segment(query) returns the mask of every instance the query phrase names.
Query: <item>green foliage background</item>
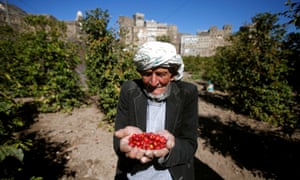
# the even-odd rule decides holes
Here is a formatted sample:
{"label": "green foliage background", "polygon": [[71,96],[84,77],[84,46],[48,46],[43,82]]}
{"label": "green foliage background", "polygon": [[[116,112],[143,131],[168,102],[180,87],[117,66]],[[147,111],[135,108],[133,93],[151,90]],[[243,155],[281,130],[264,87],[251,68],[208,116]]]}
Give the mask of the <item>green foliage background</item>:
{"label": "green foliage background", "polygon": [[76,52],[78,48],[72,43],[65,41],[65,35],[66,27],[64,23],[46,16],[39,16],[29,15],[24,18],[22,25],[22,31],[17,31],[6,24],[1,24],[0,29],[1,33],[0,48],[0,86],[1,90],[0,97],[0,167],[0,178],[10,178],[16,172],[20,171],[20,167],[15,167],[15,169],[7,169],[6,165],[2,164],[7,157],[15,157],[22,162],[24,150],[30,150],[31,143],[30,139],[22,139],[17,138],[17,132],[27,127],[31,119],[29,119],[33,114],[22,115],[26,109],[27,104],[23,99],[29,99],[29,103],[33,103],[37,112],[53,112],[62,110],[69,111],[83,103],[84,98],[84,94],[79,83],[79,77],[75,70],[80,61]]}
{"label": "green foliage background", "polygon": [[257,120],[264,121],[277,126],[282,127],[285,132],[292,132],[299,124],[299,108],[297,99],[298,93],[295,80],[295,74],[300,67],[293,66],[300,61],[292,57],[299,53],[298,49],[300,44],[295,42],[295,38],[291,41],[286,40],[284,36],[286,32],[283,26],[277,23],[278,20],[277,15],[266,13],[256,15],[252,20],[253,25],[244,27],[229,39],[231,45],[217,49],[217,55],[211,58],[199,57],[185,57],[184,60],[187,64],[186,69],[199,74],[199,79],[212,80],[217,88],[229,94],[229,99],[235,111],[249,115]]}
{"label": "green foliage background", "polygon": [[82,22],[83,28],[87,35],[86,64],[87,65],[86,72],[88,79],[88,83],[90,92],[98,97],[99,97],[99,103],[100,107],[105,114],[108,121],[113,122],[116,114],[116,108],[121,85],[124,81],[138,77],[138,74],[135,69],[132,62],[133,56],[133,51],[127,50],[123,44],[118,41],[116,33],[112,29],[108,29],[107,26],[109,22],[109,16],[108,12],[98,8],[87,13],[85,18]]}
{"label": "green foliage background", "polygon": [[[86,102],[89,97],[97,96],[99,106],[110,123],[114,122],[121,84],[125,81],[139,77],[132,62],[135,49],[127,49],[135,46],[122,43],[119,38],[120,34],[107,27],[109,22],[109,13],[98,8],[88,12],[81,22],[83,31],[86,36],[81,40],[84,44],[86,71],[88,92],[84,91],[75,68],[81,63],[79,53],[82,49],[78,44],[66,40],[66,27],[64,23],[47,16],[27,15],[17,31],[5,23],[0,25],[0,147],[0,179],[13,179],[16,174],[22,172],[22,163],[7,167],[4,161],[12,157],[22,162],[24,157],[24,151],[30,151],[32,144],[31,139],[22,139],[17,136],[18,132],[28,127],[35,114],[41,112],[70,111]],[[299,125],[299,84],[297,80],[299,73],[300,38],[299,33],[291,33],[287,35],[282,25],[277,23],[277,15],[267,13],[259,14],[252,19],[252,25],[242,28],[229,39],[230,45],[218,49],[215,57],[184,57],[186,71],[191,72],[194,79],[212,80],[216,87],[228,93],[230,101],[236,111],[249,115],[255,119],[273,124],[283,128],[284,132],[292,133]],[[299,10],[300,3],[293,3],[289,1],[290,8],[281,14],[291,19],[290,23],[299,28]],[[169,41],[169,37],[159,37],[158,40]],[[28,110],[28,103],[23,99],[29,99],[30,108]]]}

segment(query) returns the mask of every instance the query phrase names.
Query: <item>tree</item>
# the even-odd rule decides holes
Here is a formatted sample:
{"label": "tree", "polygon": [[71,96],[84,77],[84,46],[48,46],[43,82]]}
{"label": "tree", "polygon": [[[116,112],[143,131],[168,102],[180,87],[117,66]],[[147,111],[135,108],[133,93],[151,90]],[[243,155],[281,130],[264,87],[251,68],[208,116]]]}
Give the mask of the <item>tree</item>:
{"label": "tree", "polygon": [[288,65],[290,68],[288,79],[289,83],[293,88],[298,97],[298,103],[300,100],[299,96],[300,90],[300,86],[299,82],[298,77],[300,77],[300,33],[296,33],[292,32],[287,35],[287,37],[284,42],[284,47],[283,45],[284,50],[289,52],[287,56],[288,56]]}
{"label": "tree", "polygon": [[21,87],[20,90],[21,96],[34,96],[40,104],[40,111],[49,111],[70,110],[75,107],[80,105],[83,100],[84,93],[79,82],[79,76],[75,70],[80,61],[75,44],[66,41],[65,39],[66,27],[64,23],[50,17],[29,15],[25,19],[29,29],[21,34],[19,40],[15,42],[16,56],[17,61],[14,65],[15,72],[11,72],[20,80]]}
{"label": "tree", "polygon": [[235,108],[244,113],[248,114],[252,117],[279,126],[289,129],[295,128],[297,121],[293,109],[294,104],[292,92],[287,80],[289,70],[288,65],[287,52],[283,50],[281,41],[285,32],[284,28],[280,25],[276,24],[278,20],[277,16],[269,13],[259,14],[252,18],[252,24],[241,28],[239,32],[232,36],[231,41],[231,45],[220,49],[217,54],[216,59],[216,67],[219,74],[215,77],[217,82],[221,82],[222,86],[230,95],[230,99]]}
{"label": "tree", "polygon": [[[299,97],[300,87],[300,86],[297,80],[300,74],[300,33],[298,32],[292,32],[287,35],[287,37],[284,42],[284,46],[285,50],[290,52],[288,56],[289,62],[288,64],[291,69],[290,73],[289,74],[289,82],[296,92],[298,96],[298,103],[300,99]],[[287,0],[289,1],[285,3],[288,8],[287,10],[279,14],[289,19],[289,21],[285,24],[290,25],[294,25],[298,30],[300,27],[300,2],[292,2],[291,0]]]}
{"label": "tree", "polygon": [[[24,139],[16,136],[18,132],[29,126],[29,125],[38,111],[48,111],[69,110],[80,105],[83,98],[83,93],[80,87],[78,75],[75,70],[79,60],[76,54],[76,47],[72,44],[64,40],[66,27],[64,23],[55,20],[46,16],[40,16],[28,15],[23,19],[21,31],[13,28],[6,24],[0,24],[1,37],[0,42],[0,133],[0,179],[13,179],[17,174],[22,173],[23,150],[30,150],[31,143],[30,139]],[[16,100],[16,98],[24,98],[29,97],[34,100],[28,104]],[[32,107],[34,112],[30,112]],[[15,158],[18,162],[13,161]]]}
{"label": "tree", "polygon": [[171,42],[171,38],[170,37],[166,35],[161,35],[163,36],[158,36],[156,39],[157,41],[168,42],[170,43]]}
{"label": "tree", "polygon": [[289,8],[289,9],[281,13],[278,14],[281,15],[282,15],[290,19],[291,20],[287,23],[290,24],[294,24],[297,29],[299,29],[300,27],[300,2],[293,2],[290,0],[289,0],[286,2],[286,6],[290,7]]}
{"label": "tree", "polygon": [[83,30],[87,33],[88,39],[87,43],[86,62],[87,68],[86,72],[88,79],[88,85],[91,93],[99,97],[99,105],[106,116],[107,120],[112,121],[116,113],[116,107],[119,95],[120,87],[123,81],[138,76],[132,64],[133,53],[125,49],[125,46],[117,39],[117,35],[113,29],[108,29],[109,17],[108,11],[97,8],[97,9],[86,12],[86,17],[84,17],[82,22]]}

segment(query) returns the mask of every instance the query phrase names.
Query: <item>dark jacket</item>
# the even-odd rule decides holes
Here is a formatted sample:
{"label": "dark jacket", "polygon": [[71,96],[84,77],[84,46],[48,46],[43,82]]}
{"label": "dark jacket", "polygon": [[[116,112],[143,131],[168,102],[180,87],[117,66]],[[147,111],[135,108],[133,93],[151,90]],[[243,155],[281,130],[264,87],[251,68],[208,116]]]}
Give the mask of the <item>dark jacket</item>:
{"label": "dark jacket", "polygon": [[[157,168],[168,169],[174,180],[194,180],[194,166],[193,162],[194,154],[197,148],[198,109],[198,92],[196,86],[190,83],[179,81],[171,81],[171,93],[166,102],[166,121],[165,128],[175,136],[175,145],[170,152],[167,160],[162,164],[157,163],[157,161],[153,161],[147,164],[142,164],[137,160],[130,159],[125,157],[124,153],[120,152],[119,148],[120,140],[119,138],[114,137],[114,149],[118,157],[117,171],[115,179],[126,179],[126,173],[133,172],[133,173],[146,168],[150,165],[156,166]],[[142,89],[143,84],[141,80],[137,80],[133,81],[127,81],[122,86],[118,105],[115,123],[115,130],[123,128],[129,125],[139,127],[141,130],[146,131],[146,120],[147,98]]]}

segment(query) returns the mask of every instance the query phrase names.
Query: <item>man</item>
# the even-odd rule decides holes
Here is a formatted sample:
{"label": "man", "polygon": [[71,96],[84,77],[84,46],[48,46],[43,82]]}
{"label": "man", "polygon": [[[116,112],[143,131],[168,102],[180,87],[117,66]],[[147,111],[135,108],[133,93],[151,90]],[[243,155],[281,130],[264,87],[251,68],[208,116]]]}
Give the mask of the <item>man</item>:
{"label": "man", "polygon": [[[138,71],[141,75],[141,80],[131,80],[126,82],[122,85],[115,122],[114,149],[118,157],[117,171],[114,179],[129,179],[144,180],[148,179],[171,180],[194,180],[194,174],[193,160],[197,145],[198,107],[198,93],[195,85],[182,81],[184,65],[181,56],[177,54],[174,46],[168,43],[162,42],[147,42],[139,49],[134,58],[134,62]],[[167,139],[166,147],[158,150],[145,150],[137,147],[133,147],[128,144],[130,136],[143,132],[151,132],[159,134],[163,136]]]}

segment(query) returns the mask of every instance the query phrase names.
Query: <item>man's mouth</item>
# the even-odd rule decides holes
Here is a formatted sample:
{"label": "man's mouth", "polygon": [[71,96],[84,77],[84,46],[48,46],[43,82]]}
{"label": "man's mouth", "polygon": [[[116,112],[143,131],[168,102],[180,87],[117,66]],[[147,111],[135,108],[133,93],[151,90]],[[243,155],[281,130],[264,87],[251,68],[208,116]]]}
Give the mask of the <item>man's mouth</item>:
{"label": "man's mouth", "polygon": [[156,85],[157,86],[152,86],[148,84],[146,87],[147,91],[151,93],[152,92],[157,89],[163,88],[164,87],[160,84]]}

